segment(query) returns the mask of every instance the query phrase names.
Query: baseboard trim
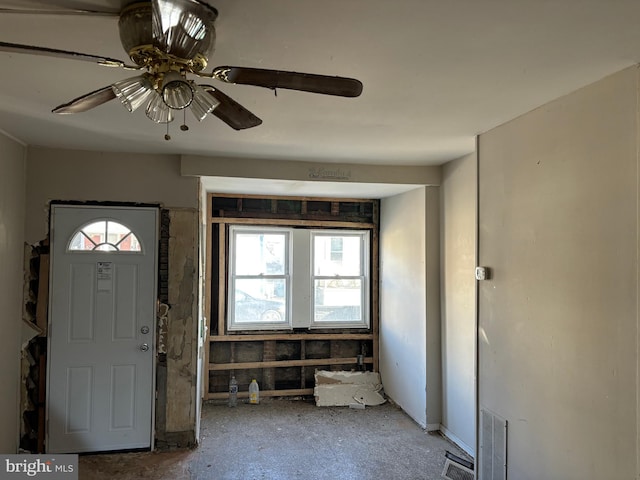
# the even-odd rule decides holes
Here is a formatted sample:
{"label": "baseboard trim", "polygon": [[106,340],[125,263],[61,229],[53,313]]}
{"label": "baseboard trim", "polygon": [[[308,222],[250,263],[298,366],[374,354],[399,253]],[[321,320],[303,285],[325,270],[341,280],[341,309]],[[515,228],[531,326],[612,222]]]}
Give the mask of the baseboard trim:
{"label": "baseboard trim", "polygon": [[475,449],[471,447],[464,442],[458,437],[450,431],[443,425],[439,425],[439,429],[441,433],[451,441],[458,446],[463,450],[470,456],[475,458]]}

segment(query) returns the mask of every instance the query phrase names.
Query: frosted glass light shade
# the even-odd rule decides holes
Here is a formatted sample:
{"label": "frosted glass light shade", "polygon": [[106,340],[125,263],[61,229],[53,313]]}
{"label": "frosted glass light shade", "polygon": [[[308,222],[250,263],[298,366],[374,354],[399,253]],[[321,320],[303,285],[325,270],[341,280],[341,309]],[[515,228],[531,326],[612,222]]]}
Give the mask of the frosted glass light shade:
{"label": "frosted glass light shade", "polygon": [[194,92],[190,83],[184,76],[177,72],[169,72],[164,78],[162,90],[162,97],[168,106],[173,109],[183,109],[187,107],[193,102]]}
{"label": "frosted glass light shade", "polygon": [[154,93],[153,86],[149,77],[145,74],[139,76],[130,78],[116,82],[112,85],[112,89],[125,107],[129,112],[133,112],[151,98],[151,94]]}
{"label": "frosted glass light shade", "polygon": [[192,83],[192,86],[194,94],[193,100],[190,106],[191,111],[198,120],[201,121],[212,111],[219,105],[219,101],[200,86]]}
{"label": "frosted glass light shade", "polygon": [[155,92],[146,110],[146,115],[152,120],[157,123],[168,123],[173,121],[173,115],[172,111],[169,107],[164,101],[162,97],[159,93]]}

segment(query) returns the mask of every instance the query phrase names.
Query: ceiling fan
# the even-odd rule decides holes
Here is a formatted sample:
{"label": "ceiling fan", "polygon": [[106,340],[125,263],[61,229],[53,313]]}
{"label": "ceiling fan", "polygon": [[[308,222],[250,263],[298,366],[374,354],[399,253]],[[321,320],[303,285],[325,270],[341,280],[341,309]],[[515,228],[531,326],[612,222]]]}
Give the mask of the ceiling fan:
{"label": "ceiling fan", "polygon": [[[362,82],[352,78],[233,66],[217,66],[210,73],[204,72],[215,45],[214,23],[218,15],[217,9],[199,0],[152,0],[134,2],[123,8],[119,15],[119,30],[121,43],[134,65],[129,65],[117,59],[88,54],[42,47],[0,42],[0,51],[66,58],[126,69],[142,71],[142,73],[83,95],[53,109],[53,113],[68,114],[86,111],[116,98],[131,112],[144,106],[147,117],[157,123],[167,124],[173,120],[176,113],[189,108],[199,122],[211,113],[236,130],[246,129],[260,125],[263,121],[244,107],[211,85],[197,83],[187,75],[216,79],[223,82],[258,86],[273,89],[287,89],[346,97],[358,97],[362,91]],[[67,13],[96,14],[101,12],[85,10],[74,10]],[[0,13],[5,12],[25,13],[16,9],[0,9]],[[181,129],[188,130],[184,124]],[[165,138],[170,139],[167,131]]]}

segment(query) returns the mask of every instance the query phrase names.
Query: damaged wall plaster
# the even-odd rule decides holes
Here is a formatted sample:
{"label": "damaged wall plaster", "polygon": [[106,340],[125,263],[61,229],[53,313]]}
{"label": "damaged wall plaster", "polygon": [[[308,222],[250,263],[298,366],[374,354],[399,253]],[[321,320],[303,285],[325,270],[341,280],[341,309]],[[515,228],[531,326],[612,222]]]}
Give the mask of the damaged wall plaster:
{"label": "damaged wall plaster", "polygon": [[167,360],[166,387],[167,402],[166,407],[166,432],[183,432],[192,436],[191,442],[195,441],[197,389],[197,330],[198,326],[197,303],[197,268],[198,214],[195,209],[177,209],[170,212],[169,265],[169,309],[167,313],[167,328],[166,351]]}

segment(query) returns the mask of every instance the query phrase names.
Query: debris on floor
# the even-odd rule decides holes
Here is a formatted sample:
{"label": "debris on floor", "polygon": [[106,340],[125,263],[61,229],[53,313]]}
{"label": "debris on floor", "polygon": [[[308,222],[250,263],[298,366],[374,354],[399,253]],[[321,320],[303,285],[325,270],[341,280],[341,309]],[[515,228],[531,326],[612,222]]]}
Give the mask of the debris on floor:
{"label": "debris on floor", "polygon": [[379,373],[373,372],[322,371],[315,372],[315,384],[314,393],[317,406],[349,406],[353,408],[368,406],[381,405],[386,401],[382,393],[383,387],[381,383]]}

